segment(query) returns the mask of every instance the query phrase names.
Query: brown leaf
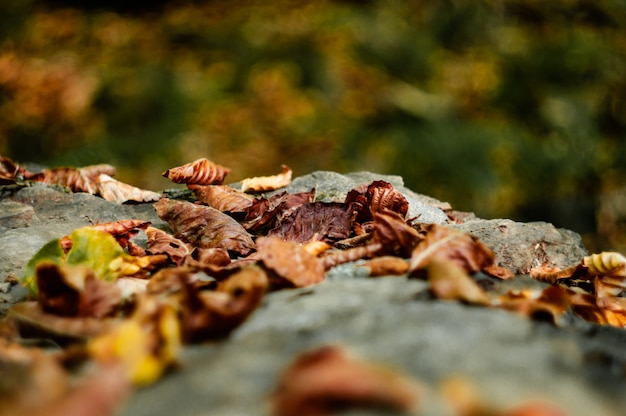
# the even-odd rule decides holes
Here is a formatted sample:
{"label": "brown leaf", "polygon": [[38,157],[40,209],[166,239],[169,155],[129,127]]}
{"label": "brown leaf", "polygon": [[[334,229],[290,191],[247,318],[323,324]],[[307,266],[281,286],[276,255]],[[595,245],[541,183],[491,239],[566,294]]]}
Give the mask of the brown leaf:
{"label": "brown leaf", "polygon": [[92,270],[83,266],[64,264],[57,264],[49,262],[42,262],[37,266],[36,273],[37,284],[39,291],[38,301],[43,311],[65,317],[88,317],[101,318],[114,312],[121,302],[121,291],[114,283],[98,280]]}
{"label": "brown leaf", "polygon": [[413,410],[417,407],[419,398],[419,389],[414,381],[397,372],[350,356],[341,346],[324,346],[317,349],[300,355],[286,370],[279,379],[278,384],[270,398],[272,414],[276,416],[319,416],[335,414],[342,411],[357,409],[373,409],[385,411],[406,412]]}
{"label": "brown leaf", "polygon": [[249,208],[243,223],[244,228],[252,232],[259,232],[266,231],[274,227],[276,221],[281,219],[291,214],[298,208],[304,204],[313,202],[315,198],[315,190],[293,194],[282,192],[272,196],[268,199],[264,198],[258,198],[254,199],[252,204]]}
{"label": "brown leaf", "polygon": [[181,276],[181,281],[184,291],[184,297],[181,303],[181,324],[184,342],[199,342],[209,339],[227,336],[230,332],[243,323],[254,310],[260,305],[268,285],[267,275],[261,268],[253,266],[243,268],[219,284],[216,291],[200,291]]}
{"label": "brown leaf", "polygon": [[147,244],[149,253],[154,254],[167,254],[172,262],[177,265],[181,265],[186,257],[193,251],[193,247],[187,243],[177,238],[166,232],[153,227],[147,227],[146,232],[148,237]]}
{"label": "brown leaf", "polygon": [[323,255],[320,259],[326,271],[338,265],[353,262],[361,259],[373,257],[382,250],[382,245],[379,243],[371,243],[366,245],[353,247],[345,250],[330,250]]}
{"label": "brown leaf", "polygon": [[514,273],[503,267],[493,264],[482,267],[482,271],[487,275],[498,278],[502,280],[507,280],[516,277]]}
{"label": "brown leaf", "polygon": [[225,266],[231,263],[231,259],[226,249],[220,248],[196,248],[185,260],[186,265],[202,268],[208,265],[216,266],[220,267]]}
{"label": "brown leaf", "polygon": [[398,213],[384,209],[373,214],[374,220],[373,241],[380,243],[384,252],[390,255],[395,255],[406,258],[411,256],[413,250],[423,237],[418,233],[416,229],[408,225]]}
{"label": "brown leaf", "polygon": [[109,176],[114,176],[116,172],[115,167],[105,164],[100,164],[77,168],[68,167],[49,169],[44,169],[42,172],[32,175],[29,179],[40,182],[57,185],[69,188],[73,192],[84,192],[96,195],[99,190],[98,179],[102,173]]}
{"label": "brown leaf", "polygon": [[194,194],[197,200],[202,203],[212,207],[223,212],[230,212],[234,213],[245,212],[249,209],[253,202],[253,198],[247,194],[231,187],[226,185],[198,185],[188,184],[187,186]]}
{"label": "brown leaf", "polygon": [[322,264],[317,257],[311,254],[301,246],[294,242],[288,241],[284,241],[276,237],[259,237],[257,240],[257,246],[258,254],[265,267],[274,272],[280,280],[275,286],[303,287],[319,283],[325,280],[325,272]]}
{"label": "brown leaf", "polygon": [[452,260],[464,269],[467,273],[474,273],[494,263],[495,255],[491,250],[476,238],[470,235],[448,227],[435,224],[431,224],[426,228],[427,232],[425,238],[416,246],[411,255],[410,273],[412,273],[426,266],[434,258]]}
{"label": "brown leaf", "polygon": [[205,158],[201,158],[181,166],[169,169],[163,172],[162,176],[166,177],[175,183],[179,183],[205,185],[218,185],[223,183],[225,177],[230,173],[230,169],[215,163]]}
{"label": "brown leaf", "polygon": [[4,157],[0,155],[0,184],[5,183],[13,183],[18,180],[28,179],[24,177],[26,176],[33,175],[24,168],[20,166],[8,157]]}
{"label": "brown leaf", "polygon": [[121,204],[128,201],[139,202],[150,202],[159,200],[161,198],[161,194],[146,190],[141,189],[119,181],[106,174],[102,174],[96,179],[98,193],[103,199]]}
{"label": "brown leaf", "polygon": [[364,263],[363,266],[369,268],[371,277],[389,276],[398,276],[403,275],[408,272],[409,264],[405,259],[393,256],[383,256],[381,257],[377,257]]}
{"label": "brown leaf", "polygon": [[451,260],[445,259],[435,258],[428,262],[427,268],[428,280],[431,291],[437,299],[456,300],[478,305],[490,305],[489,297],[484,291],[467,273],[461,266]]}
{"label": "brown leaf", "polygon": [[65,317],[43,312],[38,302],[33,301],[14,304],[8,311],[8,315],[17,325],[23,338],[24,337],[63,339],[63,340],[74,339],[82,340],[107,332],[119,324],[121,320],[117,318],[100,318],[86,317],[82,318],[74,317]]}
{"label": "brown leaf", "polygon": [[[142,220],[132,219],[125,219],[127,220],[122,220],[97,224],[90,227],[96,230],[106,232],[110,234],[115,238],[122,248],[128,248],[129,240],[138,234],[140,230],[145,230],[150,226],[151,222]],[[70,250],[72,246],[72,240],[68,234],[60,239],[60,244],[64,251],[66,252]]]}
{"label": "brown leaf", "polygon": [[291,183],[292,171],[288,166],[282,164],[282,172],[276,175],[259,177],[248,178],[241,180],[241,188],[242,192],[246,192],[250,191],[255,192],[262,192],[275,190],[286,186]]}
{"label": "brown leaf", "polygon": [[364,185],[353,189],[346,196],[345,203],[350,205],[352,210],[357,213],[355,220],[360,224],[370,221],[374,218],[374,214],[382,211],[387,210],[397,213],[402,219],[406,216],[409,206],[407,199],[390,183],[381,180],[377,180],[366,186]]}
{"label": "brown leaf", "polygon": [[177,237],[197,247],[206,248],[223,248],[246,256],[255,245],[250,236],[242,226],[229,216],[213,208],[199,205],[184,201],[176,201],[164,198],[154,204],[158,216],[168,222]]}
{"label": "brown leaf", "polygon": [[626,301],[622,298],[609,297],[601,298],[597,298],[593,295],[587,294],[575,293],[571,298],[572,309],[575,314],[588,321],[599,324],[615,326],[622,328],[626,328]]}
{"label": "brown leaf", "polygon": [[564,312],[568,310],[570,306],[572,293],[565,289],[554,286],[549,286],[537,295],[535,292],[529,290],[523,291],[511,291],[504,295],[499,297],[499,302],[498,307],[515,312],[523,316],[552,323],[558,325]]}
{"label": "brown leaf", "polygon": [[603,252],[599,254],[594,254],[584,257],[581,264],[587,268],[588,274],[594,277],[594,285],[595,293],[598,298],[616,296],[620,295],[626,288],[626,258],[619,253],[613,252]]}
{"label": "brown leaf", "polygon": [[274,228],[267,233],[268,236],[274,236],[279,237],[285,240],[290,240],[302,243],[319,240],[331,243],[338,240],[344,239],[349,236],[352,223],[352,214],[346,204],[336,203],[314,202],[304,204],[295,209],[291,214],[279,220]]}
{"label": "brown leaf", "polygon": [[314,256],[318,257],[322,254],[328,250],[332,248],[332,246],[327,243],[320,241],[312,241],[302,246],[307,251]]}

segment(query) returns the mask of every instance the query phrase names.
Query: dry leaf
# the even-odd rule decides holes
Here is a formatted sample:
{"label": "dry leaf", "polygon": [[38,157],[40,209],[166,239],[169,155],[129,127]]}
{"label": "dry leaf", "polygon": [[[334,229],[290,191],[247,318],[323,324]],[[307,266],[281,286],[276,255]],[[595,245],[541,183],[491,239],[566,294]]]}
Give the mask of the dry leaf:
{"label": "dry leaf", "polygon": [[371,243],[366,245],[354,247],[344,250],[328,250],[320,259],[326,271],[338,265],[353,262],[358,260],[375,256],[382,250],[382,245],[379,243]]}
{"label": "dry leaf", "polygon": [[352,211],[357,213],[355,220],[361,224],[372,220],[375,213],[387,210],[397,213],[403,218],[405,217],[409,207],[407,199],[390,183],[381,180],[377,180],[368,185],[364,185],[353,189],[346,196],[345,203],[351,206]]}
{"label": "dry leaf", "polygon": [[431,224],[426,228],[427,232],[425,238],[416,246],[411,255],[410,273],[411,273],[426,266],[434,258],[452,260],[464,269],[467,273],[474,273],[494,263],[495,256],[493,252],[476,238],[470,235],[448,227],[435,224]]}
{"label": "dry leaf", "polygon": [[323,253],[332,248],[332,246],[327,243],[320,241],[311,241],[303,246],[306,251],[315,256],[318,257]]}
{"label": "dry leaf", "polygon": [[[125,220],[114,221],[94,225],[89,228],[96,230],[106,232],[110,234],[115,238],[122,248],[127,248],[129,244],[129,240],[138,234],[140,230],[145,230],[150,226],[151,222],[142,220],[132,219],[127,219]],[[72,246],[72,241],[69,236],[65,236],[60,239],[61,246],[66,253]]]}
{"label": "dry leaf", "polygon": [[233,330],[244,322],[253,311],[260,305],[268,285],[268,280],[266,274],[261,268],[255,266],[245,267],[222,282],[220,282],[216,291],[200,291],[182,275],[178,275],[183,289],[183,298],[181,302],[181,329],[185,342],[199,342],[214,338],[226,336]]}
{"label": "dry leaf", "polygon": [[215,163],[205,158],[201,158],[181,166],[172,168],[165,171],[162,175],[175,183],[206,185],[222,184],[226,175],[230,174],[230,169]]}
{"label": "dry leaf", "polygon": [[18,180],[28,179],[32,174],[9,158],[0,155],[0,184],[5,183],[13,183]]}
{"label": "dry leaf", "polygon": [[373,241],[380,243],[384,252],[390,255],[396,255],[402,257],[410,257],[413,250],[423,237],[418,233],[416,229],[408,225],[398,213],[388,210],[383,209],[374,213],[373,230]]}
{"label": "dry leaf", "polygon": [[14,304],[8,311],[8,316],[15,322],[18,327],[22,337],[62,339],[62,340],[73,339],[82,340],[107,332],[120,323],[120,319],[116,318],[98,318],[86,317],[82,318],[72,317],[64,317],[53,314],[43,312],[38,302],[33,301]]}
{"label": "dry leaf", "polygon": [[98,183],[98,179],[102,173],[109,176],[114,176],[116,172],[115,167],[105,164],[93,165],[80,168],[64,168],[44,169],[42,172],[32,175],[29,179],[43,183],[57,185],[69,188],[73,192],[85,192],[94,195],[98,193],[99,189]]}
{"label": "dry leaf", "polygon": [[249,235],[240,224],[227,215],[211,207],[197,205],[189,202],[172,200],[164,198],[154,204],[158,216],[168,222],[177,237],[197,247],[206,248],[220,248],[246,255],[253,249],[254,243]]}
{"label": "dry leaf", "polygon": [[564,312],[570,308],[572,292],[562,288],[554,286],[551,286],[538,293],[530,290],[511,292],[499,297],[499,302],[498,307],[515,312],[523,316],[552,323],[558,325]]}
{"label": "dry leaf", "polygon": [[141,189],[119,181],[106,174],[101,174],[97,179],[97,192],[103,199],[120,204],[130,201],[137,202],[150,202],[159,200],[161,198],[161,194],[146,190]]}
{"label": "dry leaf", "polygon": [[202,203],[223,212],[229,212],[234,213],[245,212],[249,209],[253,202],[253,198],[243,192],[226,185],[196,185],[190,184],[186,186],[194,193],[197,200]]}
{"label": "dry leaf", "polygon": [[246,178],[241,181],[241,188],[242,192],[246,192],[250,191],[255,192],[263,192],[275,190],[286,186],[291,183],[292,171],[288,166],[282,164],[282,172],[276,175],[260,177]]}
{"label": "dry leaf", "polygon": [[259,232],[266,231],[274,227],[276,221],[292,214],[298,208],[304,204],[313,202],[315,197],[315,190],[293,194],[282,192],[272,196],[268,199],[264,198],[258,198],[254,199],[252,204],[249,208],[243,223],[244,228],[252,232]]}
{"label": "dry leaf", "polygon": [[125,371],[127,378],[137,385],[145,385],[150,384],[159,379],[169,368],[176,363],[176,358],[180,345],[180,329],[177,314],[173,306],[162,302],[156,297],[144,294],[137,297],[138,301],[134,311],[130,318],[125,320],[113,329],[91,340],[88,345],[89,355],[97,361],[107,365],[118,363]]}
{"label": "dry leaf", "polygon": [[276,416],[323,416],[354,409],[365,409],[398,412],[407,412],[416,409],[419,401],[419,388],[414,381],[399,373],[387,368],[352,357],[340,346],[324,346],[315,350],[301,354],[286,370],[279,379],[278,384],[270,399],[272,414]]}
{"label": "dry leaf", "polygon": [[291,287],[303,287],[319,283],[325,280],[325,273],[323,265],[316,256],[311,254],[301,246],[294,242],[284,241],[276,237],[259,237],[257,240],[257,246],[258,254],[265,267],[274,272],[280,280],[274,285],[280,287],[286,286]]}
{"label": "dry leaf", "polygon": [[609,325],[624,328],[626,327],[626,301],[622,298],[609,297],[603,298],[597,298],[589,294],[576,293],[571,296],[572,309],[575,314],[584,319],[591,322],[603,325]]}
{"label": "dry leaf", "polygon": [[279,220],[274,228],[267,233],[267,236],[275,236],[287,240],[295,241],[301,243],[306,243],[317,240],[333,243],[331,242],[343,239],[349,236],[352,225],[352,214],[347,205],[339,203],[314,202],[303,204],[297,208],[287,216]]}
{"label": "dry leaf", "polygon": [[427,268],[428,280],[431,291],[436,298],[450,300],[457,300],[473,304],[486,306],[490,304],[489,296],[467,273],[463,268],[453,261],[445,259],[435,258],[428,262]]}
{"label": "dry leaf", "polygon": [[36,273],[37,284],[39,290],[38,301],[43,311],[65,317],[88,317],[101,318],[112,314],[121,303],[122,298],[120,289],[113,283],[97,279],[94,272],[89,268],[84,266],[64,264],[57,264],[50,262],[42,262],[37,266]]}
{"label": "dry leaf", "polygon": [[148,237],[147,244],[149,253],[154,254],[167,254],[172,262],[177,265],[181,265],[186,257],[191,254],[193,247],[187,243],[163,231],[153,227],[147,227],[146,232]]}
{"label": "dry leaf", "polygon": [[403,275],[408,272],[409,264],[405,259],[393,256],[380,256],[363,263],[363,267],[370,268],[370,277],[391,276],[398,276]]}
{"label": "dry leaf", "polygon": [[507,280],[515,277],[515,274],[509,270],[503,267],[493,264],[482,267],[482,271],[487,275],[498,278],[502,280]]}

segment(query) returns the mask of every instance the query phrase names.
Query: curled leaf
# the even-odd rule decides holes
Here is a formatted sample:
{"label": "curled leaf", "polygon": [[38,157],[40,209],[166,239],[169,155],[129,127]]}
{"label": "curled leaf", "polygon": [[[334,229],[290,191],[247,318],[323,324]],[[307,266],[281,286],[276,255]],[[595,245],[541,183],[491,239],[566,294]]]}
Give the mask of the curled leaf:
{"label": "curled leaf", "polygon": [[181,304],[181,324],[184,342],[198,342],[213,338],[226,336],[233,330],[244,322],[253,311],[260,305],[268,285],[268,280],[265,272],[260,267],[252,266],[243,268],[219,284],[215,291],[201,291],[183,276],[179,274],[184,295]]}
{"label": "curled leaf", "polygon": [[359,223],[363,223],[372,220],[375,213],[387,210],[397,213],[403,218],[406,216],[409,206],[407,199],[390,183],[380,180],[373,182],[367,186],[363,185],[352,190],[346,196],[345,203],[351,206],[352,210],[357,213],[355,220]]}
{"label": "curled leaf", "polygon": [[153,227],[149,227],[145,230],[148,237],[147,243],[148,251],[152,254],[167,254],[174,264],[181,265],[186,257],[193,251],[193,247],[179,239],[178,239],[166,232]]}
{"label": "curled leaf", "polygon": [[382,256],[371,259],[362,265],[365,267],[370,268],[370,277],[391,276],[389,275],[397,276],[404,275],[409,270],[409,263],[404,259],[393,256]]}
{"label": "curled leaf", "polygon": [[97,194],[99,190],[98,185],[98,179],[101,174],[110,176],[114,176],[116,172],[115,167],[107,164],[100,164],[77,168],[68,167],[64,168],[44,169],[41,173],[33,174],[29,179],[44,183],[57,185],[69,188],[73,192],[85,192],[93,195]]}
{"label": "curled leaf", "polygon": [[280,287],[282,286],[303,287],[319,283],[325,280],[325,273],[323,265],[316,256],[309,253],[306,249],[294,242],[288,241],[284,241],[276,237],[258,237],[257,244],[258,255],[265,267],[273,271],[281,281],[276,284]]}
{"label": "curled leaf", "polygon": [[423,237],[418,233],[416,229],[408,225],[399,214],[389,210],[382,210],[374,213],[374,221],[373,240],[380,243],[384,252],[391,255],[397,255],[403,257],[410,257],[413,250]]}
{"label": "curled leaf", "polygon": [[130,201],[137,202],[150,202],[159,200],[162,194],[138,188],[117,180],[106,174],[100,174],[96,180],[97,188],[97,192],[103,199],[120,204]]}
{"label": "curled leaf", "polygon": [[498,303],[498,307],[515,312],[523,316],[532,318],[538,320],[547,321],[554,324],[559,324],[563,313],[569,309],[571,302],[571,294],[568,290],[554,286],[550,286],[538,293],[529,290],[523,291],[511,291],[504,295],[499,297]]}
{"label": "curled leaf", "polygon": [[325,270],[328,270],[338,265],[353,262],[362,259],[374,256],[382,250],[382,245],[379,243],[370,243],[366,245],[353,247],[345,250],[329,250],[320,258]]}
{"label": "curled leaf", "polygon": [[415,248],[411,254],[410,272],[413,272],[424,267],[434,258],[452,260],[469,273],[474,273],[494,263],[495,255],[491,250],[476,238],[470,235],[451,228],[435,224],[431,224],[426,228],[427,232],[425,237]]}
{"label": "curled leaf", "polygon": [[419,388],[414,381],[399,373],[387,368],[350,356],[346,350],[338,346],[324,346],[315,350],[301,354],[285,371],[280,378],[277,386],[270,398],[272,413],[277,416],[319,416],[335,414],[339,411],[362,409],[385,411],[406,412],[416,409],[419,398]]}
{"label": "curled leaf", "polygon": [[276,175],[259,177],[248,178],[241,180],[241,190],[244,192],[252,191],[253,192],[262,192],[275,190],[286,186],[291,183],[292,171],[288,166],[282,164],[282,172]]}
{"label": "curled leaf", "polygon": [[213,208],[194,204],[184,201],[175,201],[165,198],[154,204],[158,216],[168,222],[177,237],[197,247],[206,248],[220,248],[246,255],[251,251],[254,245],[250,235],[244,230],[242,226],[229,216]]}
{"label": "curled leaf", "polygon": [[162,175],[175,183],[179,183],[205,185],[222,184],[227,174],[230,173],[230,169],[215,163],[205,158],[201,158],[181,166],[172,168],[165,171]]}
{"label": "curled leaf", "polygon": [[233,213],[246,212],[253,202],[253,198],[243,192],[226,185],[198,185],[188,184],[187,186],[194,194],[197,200],[202,203],[212,207],[220,211]]}

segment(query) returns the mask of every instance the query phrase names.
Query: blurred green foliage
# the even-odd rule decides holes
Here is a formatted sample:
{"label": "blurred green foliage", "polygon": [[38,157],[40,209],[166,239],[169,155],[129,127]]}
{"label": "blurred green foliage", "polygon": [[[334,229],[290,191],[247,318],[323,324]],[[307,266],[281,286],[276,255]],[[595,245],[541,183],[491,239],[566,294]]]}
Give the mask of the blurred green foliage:
{"label": "blurred green foliage", "polygon": [[510,217],[522,220],[541,219],[588,234],[591,247],[626,247],[626,208],[616,202],[626,191],[626,4],[621,0],[497,0],[319,1],[168,1],[140,10],[80,6],[82,2],[63,3],[32,0],[5,0],[0,7],[0,155],[57,166],[106,162],[119,166],[119,179],[155,190],[172,186],[158,174],[168,168],[203,156],[234,169],[230,179],[277,173],[282,163],[290,165],[297,176],[320,168],[340,171],[367,170],[402,175],[409,187],[485,217]]}

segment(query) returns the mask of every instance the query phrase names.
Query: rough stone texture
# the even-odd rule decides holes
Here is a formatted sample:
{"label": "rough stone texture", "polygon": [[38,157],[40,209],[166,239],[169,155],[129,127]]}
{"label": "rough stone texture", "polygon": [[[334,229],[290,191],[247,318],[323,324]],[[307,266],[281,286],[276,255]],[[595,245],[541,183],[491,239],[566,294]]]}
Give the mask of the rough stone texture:
{"label": "rough stone texture", "polygon": [[[368,279],[366,270],[357,263],[332,268],[325,283],[308,288],[280,291],[267,296],[261,308],[226,340],[185,348],[181,357],[181,368],[150,387],[136,391],[121,410],[121,415],[266,415],[266,400],[281,372],[297,353],[328,343],[347,345],[365,357],[403,370],[420,382],[424,389],[420,415],[451,415],[438,391],[441,382],[452,376],[461,376],[473,383],[486,400],[495,405],[507,406],[528,398],[544,398],[563,406],[570,415],[621,416],[626,405],[626,330],[597,326],[568,315],[560,327],[529,320],[501,310],[467,306],[459,303],[431,300],[423,281],[401,277]],[[117,205],[87,194],[71,194],[55,187],[34,186],[23,188],[0,188],[0,284],[10,274],[20,276],[27,261],[47,241],[67,234],[76,228],[93,223],[132,218],[150,220],[160,227],[167,227],[155,214],[151,204]],[[502,265],[521,272],[538,263],[551,263],[563,267],[577,263],[586,252],[577,234],[542,223],[522,224],[507,220],[476,220],[454,226],[477,236],[495,251]],[[347,191],[358,185],[381,179],[391,182],[409,198],[412,212],[431,222],[446,223],[445,203],[412,192],[404,188],[399,177],[362,173],[342,175],[331,172],[316,172],[296,179],[287,189],[291,192],[306,191],[317,185],[318,197],[327,200],[341,200]],[[495,293],[546,286],[523,275],[505,282],[477,274],[476,279]],[[0,287],[0,311],[25,295],[20,286]]]}
{"label": "rough stone texture", "polygon": [[552,224],[542,222],[520,223],[505,219],[484,220],[476,219],[454,226],[461,230],[477,237],[497,253],[498,264],[507,268],[517,274],[527,274],[531,268],[543,265],[565,268],[579,263],[588,253],[583,244],[580,235],[569,230],[555,228]]}

